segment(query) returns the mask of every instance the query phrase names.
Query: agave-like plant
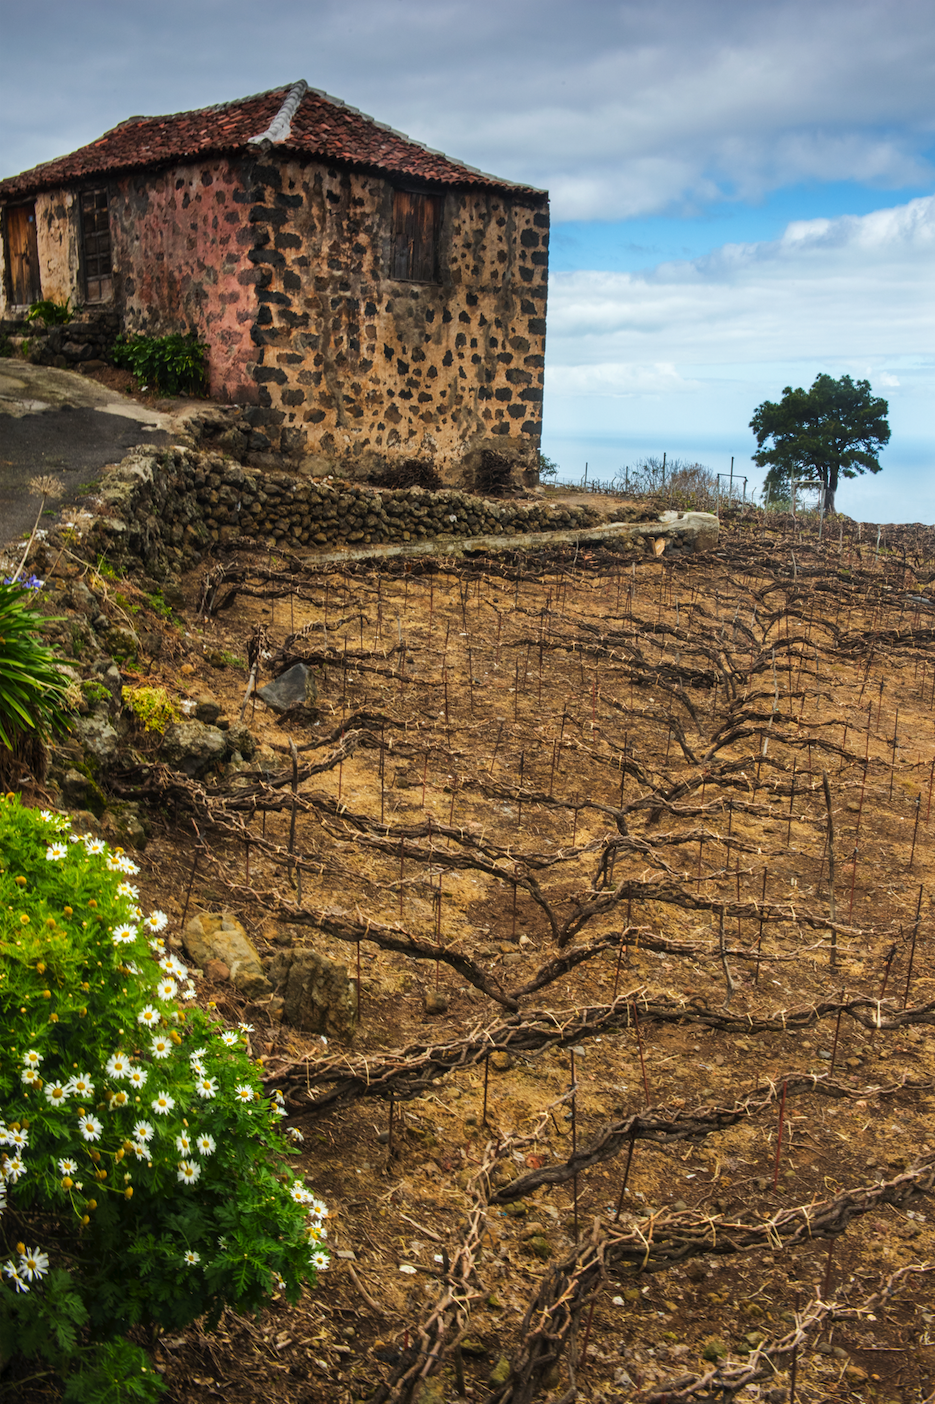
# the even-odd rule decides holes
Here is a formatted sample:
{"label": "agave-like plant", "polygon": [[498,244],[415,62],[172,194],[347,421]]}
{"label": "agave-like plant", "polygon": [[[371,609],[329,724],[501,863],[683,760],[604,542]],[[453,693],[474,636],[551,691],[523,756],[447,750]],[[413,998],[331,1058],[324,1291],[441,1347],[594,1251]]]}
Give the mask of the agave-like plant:
{"label": "agave-like plant", "polygon": [[40,641],[39,631],[49,621],[32,607],[30,588],[15,581],[0,582],[0,779],[7,780],[15,769],[13,762],[18,762],[41,779],[45,764],[45,743],[53,734],[68,729],[68,679],[60,670],[55,652]]}

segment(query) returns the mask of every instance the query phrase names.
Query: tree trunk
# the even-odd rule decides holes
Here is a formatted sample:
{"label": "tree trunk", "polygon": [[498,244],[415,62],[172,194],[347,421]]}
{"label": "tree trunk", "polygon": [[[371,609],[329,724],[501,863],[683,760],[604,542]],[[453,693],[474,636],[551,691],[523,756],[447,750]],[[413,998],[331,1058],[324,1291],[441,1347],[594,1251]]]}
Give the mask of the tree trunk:
{"label": "tree trunk", "polygon": [[835,489],[830,486],[823,487],[824,511],[825,516],[832,515],[835,511]]}

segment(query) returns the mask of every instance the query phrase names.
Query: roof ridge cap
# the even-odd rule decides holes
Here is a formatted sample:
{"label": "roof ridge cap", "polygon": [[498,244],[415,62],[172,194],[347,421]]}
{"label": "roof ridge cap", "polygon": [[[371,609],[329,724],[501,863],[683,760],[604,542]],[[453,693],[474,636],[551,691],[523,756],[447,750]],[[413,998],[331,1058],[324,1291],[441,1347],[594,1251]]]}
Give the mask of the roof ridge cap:
{"label": "roof ridge cap", "polygon": [[304,96],[308,90],[308,83],[301,78],[290,87],[279,110],[265,131],[248,139],[248,145],[263,145],[280,144],[288,140],[291,133],[291,124]]}

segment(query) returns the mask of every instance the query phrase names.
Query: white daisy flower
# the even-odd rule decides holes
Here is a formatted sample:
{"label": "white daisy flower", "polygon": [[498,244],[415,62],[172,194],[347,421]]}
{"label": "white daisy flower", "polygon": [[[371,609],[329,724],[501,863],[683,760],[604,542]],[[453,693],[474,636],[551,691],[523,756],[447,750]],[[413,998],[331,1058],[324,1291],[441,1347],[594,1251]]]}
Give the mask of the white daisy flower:
{"label": "white daisy flower", "polygon": [[39,817],[46,822],[54,822],[55,817],[49,810],[41,810],[39,813]]}
{"label": "white daisy flower", "polygon": [[23,1057],[23,1062],[25,1067],[37,1068],[43,1060],[43,1056],[37,1050],[31,1049]]}
{"label": "white daisy flower", "polygon": [[60,861],[67,855],[67,845],[60,842],[55,842],[48,847],[45,854],[47,861]]}
{"label": "white daisy flower", "polygon": [[112,1078],[120,1080],[128,1076],[131,1069],[130,1061],[126,1054],[119,1051],[113,1054],[108,1060],[106,1066],[106,1072]]}
{"label": "white daisy flower", "polygon": [[[183,1255],[183,1259],[186,1264],[191,1266],[195,1265],[201,1261],[200,1255],[197,1251],[191,1250],[187,1250]],[[181,1173],[179,1178],[183,1178]]]}
{"label": "white daisy flower", "polygon": [[137,1021],[148,1028],[157,1027],[161,1020],[161,1016],[152,1005],[147,1005],[137,1016]]}
{"label": "white daisy flower", "polygon": [[235,1094],[238,1100],[245,1103],[253,1102],[254,1094],[252,1087],[246,1084],[241,1084],[236,1086],[235,1090]]}
{"label": "white daisy flower", "polygon": [[272,1276],[273,1280],[276,1287],[279,1292],[284,1292],[286,1286],[285,1281],[281,1274],[274,1270],[273,1269]]}
{"label": "white daisy flower", "polygon": [[207,1053],[207,1048],[203,1046],[193,1050],[189,1054],[189,1060],[192,1065],[200,1064]]}
{"label": "white daisy flower", "polygon": [[99,1119],[94,1116],[89,1114],[79,1120],[78,1125],[81,1134],[85,1141],[91,1142],[99,1139],[102,1129],[102,1124]]}
{"label": "white daisy flower", "polygon": [[153,1057],[160,1060],[168,1057],[172,1049],[172,1043],[168,1036],[157,1034],[151,1041],[151,1050]]}
{"label": "white daisy flower", "polygon": [[178,1166],[177,1177],[179,1181],[190,1185],[195,1183],[200,1176],[201,1172],[201,1167],[197,1162],[185,1159],[179,1162]]}
{"label": "white daisy flower", "polygon": [[188,1155],[191,1151],[192,1147],[192,1143],[189,1137],[184,1132],[177,1136],[175,1142],[176,1148],[182,1155]]}
{"label": "white daisy flower", "polygon": [[30,1281],[42,1278],[48,1272],[49,1262],[48,1255],[37,1248],[31,1249],[27,1248],[20,1254],[19,1271],[21,1275]]}
{"label": "white daisy flower", "polygon": [[167,1001],[173,998],[177,992],[177,984],[172,978],[166,978],[157,984],[155,991],[157,997],[163,1001]]}
{"label": "white daisy flower", "polygon": [[140,870],[138,865],[123,854],[117,859],[117,865],[120,871],[130,875],[134,875],[138,874]]}
{"label": "white daisy flower", "polygon": [[217,1080],[208,1076],[201,1076],[196,1080],[195,1087],[200,1096],[206,1099],[211,1099],[215,1097],[217,1088]]}
{"label": "white daisy flower", "polygon": [[149,929],[155,932],[163,931],[168,926],[168,918],[166,914],[159,910],[155,910],[146,917],[143,924]]}
{"label": "white daisy flower", "polygon": [[112,930],[111,935],[115,945],[131,943],[136,939],[138,933],[137,927],[130,923],[123,923]]}
{"label": "white daisy flower", "polygon": [[16,1153],[11,1157],[5,1158],[0,1166],[0,1175],[9,1183],[15,1184],[26,1172],[26,1166],[20,1155]]}
{"label": "white daisy flower", "polygon": [[15,1130],[8,1129],[6,1135],[6,1144],[17,1151],[27,1148],[29,1143],[27,1130],[19,1129]]}
{"label": "white daisy flower", "polygon": [[240,1041],[237,1033],[231,1030],[226,1030],[221,1036],[221,1040],[226,1046],[231,1047],[237,1045]]}
{"label": "white daisy flower", "polygon": [[117,895],[126,898],[138,899],[139,895],[139,889],[125,881],[121,881],[117,887]]}
{"label": "white daisy flower", "polygon": [[152,951],[157,954],[165,953],[165,948],[164,943],[161,939],[151,938],[149,941],[149,945]]}
{"label": "white daisy flower", "polygon": [[133,1087],[140,1090],[145,1084],[149,1075],[145,1069],[138,1067],[133,1067],[128,1075],[128,1079]]}
{"label": "white daisy flower", "polygon": [[318,1198],[312,1200],[311,1212],[321,1219],[328,1217],[329,1212],[325,1203]]}
{"label": "white daisy flower", "polygon": [[305,1232],[309,1241],[313,1243],[319,1243],[327,1238],[327,1231],[322,1228],[317,1222],[306,1224]]}
{"label": "white daisy flower", "polygon": [[63,1158],[58,1161],[58,1168],[63,1176],[73,1176],[77,1171],[78,1166],[76,1162],[69,1158]]}
{"label": "white daisy flower", "polygon": [[187,967],[173,955],[169,954],[158,961],[160,967],[167,976],[171,976],[179,979],[184,979],[188,973]]}
{"label": "white daisy flower", "polygon": [[287,1133],[294,1142],[302,1142],[305,1138],[300,1129],[294,1126],[286,1127],[286,1135]]}
{"label": "white daisy flower", "polygon": [[94,1093],[94,1084],[86,1074],[82,1073],[74,1074],[65,1087],[71,1095],[76,1096],[88,1101]]}
{"label": "white daisy flower", "polygon": [[28,1086],[33,1086],[37,1084],[41,1081],[39,1074],[33,1067],[25,1067],[21,1074],[21,1079],[24,1084]]}
{"label": "white daisy flower", "polygon": [[85,835],[83,840],[88,854],[93,855],[99,855],[105,852],[106,848],[106,844],[100,838],[96,838],[89,835]]}
{"label": "white daisy flower", "polygon": [[57,1083],[47,1083],[44,1087],[43,1091],[46,1098],[50,1105],[59,1105],[63,1103],[68,1096],[66,1084],[55,1082]]}
{"label": "white daisy flower", "polygon": [[313,1197],[301,1181],[295,1180],[289,1189],[290,1196],[296,1203],[303,1204],[310,1203]]}
{"label": "white daisy flower", "polygon": [[247,1023],[240,1022],[239,1029],[244,1033],[249,1034],[255,1031],[253,1026]]}
{"label": "white daisy flower", "polygon": [[17,1268],[10,1259],[3,1266],[3,1271],[16,1291],[25,1293],[30,1290],[27,1284],[19,1275]]}
{"label": "white daisy flower", "polygon": [[195,1144],[198,1150],[203,1156],[208,1156],[214,1153],[216,1146],[214,1139],[208,1133],[203,1133],[196,1138]]}
{"label": "white daisy flower", "polygon": [[176,1105],[175,1101],[168,1093],[161,1093],[150,1103],[155,1113],[159,1115],[167,1115]]}
{"label": "white daisy flower", "polygon": [[111,1108],[121,1108],[127,1105],[129,1101],[128,1095],[125,1091],[121,1090],[114,1094],[111,1100]]}
{"label": "white daisy flower", "polygon": [[193,981],[189,979],[186,984],[184,989],[181,994],[181,998],[187,1001],[193,999],[197,992],[196,987]]}
{"label": "white daisy flower", "polygon": [[152,1125],[144,1120],[140,1120],[135,1123],[133,1130],[133,1134],[136,1139],[145,1144],[154,1136],[154,1129]]}
{"label": "white daisy flower", "polygon": [[[311,1262],[317,1271],[323,1271],[327,1269],[329,1262],[329,1256],[324,1252],[319,1250],[311,1254]],[[416,1269],[408,1268],[409,1273],[413,1273]],[[405,1264],[400,1270],[407,1271]]]}

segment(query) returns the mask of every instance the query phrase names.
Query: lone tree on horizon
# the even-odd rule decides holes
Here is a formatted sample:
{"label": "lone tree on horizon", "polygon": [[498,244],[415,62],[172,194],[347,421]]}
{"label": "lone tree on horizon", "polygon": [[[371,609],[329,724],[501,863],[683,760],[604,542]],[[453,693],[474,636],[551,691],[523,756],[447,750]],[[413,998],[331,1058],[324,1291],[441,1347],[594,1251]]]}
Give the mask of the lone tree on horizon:
{"label": "lone tree on horizon", "polygon": [[753,455],[753,462],[770,469],[764,483],[775,495],[787,495],[793,482],[811,482],[822,489],[825,513],[834,513],[839,476],[851,479],[868,471],[876,474],[882,469],[877,455],[890,439],[887,400],[872,395],[869,380],[855,382],[847,375],[836,380],[826,374],[818,374],[810,390],[785,388],[780,403],[765,401],[755,410],[750,426],[756,436],[759,451]]}

